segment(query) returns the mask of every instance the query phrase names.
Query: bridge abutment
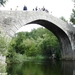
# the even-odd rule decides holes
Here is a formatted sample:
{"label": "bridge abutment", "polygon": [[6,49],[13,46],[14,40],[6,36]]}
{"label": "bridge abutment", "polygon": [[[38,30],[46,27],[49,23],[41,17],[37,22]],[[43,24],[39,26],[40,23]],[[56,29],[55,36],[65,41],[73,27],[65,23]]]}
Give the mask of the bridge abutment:
{"label": "bridge abutment", "polygon": [[75,60],[75,33],[72,33],[70,37],[71,37],[71,41],[72,49],[73,56],[73,60]]}
{"label": "bridge abutment", "polygon": [[[61,46],[63,47],[62,58],[64,60],[75,60],[75,33],[71,32],[68,32],[67,36],[68,34],[68,36],[67,40],[69,37],[69,41],[65,42],[66,38],[62,44],[65,46]],[[64,43],[65,44],[63,44],[63,43]]]}

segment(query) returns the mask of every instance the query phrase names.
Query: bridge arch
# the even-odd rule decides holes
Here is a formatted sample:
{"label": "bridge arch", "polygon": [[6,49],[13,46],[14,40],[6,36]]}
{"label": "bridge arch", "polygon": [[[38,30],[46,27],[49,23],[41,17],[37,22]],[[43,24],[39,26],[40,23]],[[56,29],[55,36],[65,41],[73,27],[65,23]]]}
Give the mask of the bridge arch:
{"label": "bridge arch", "polygon": [[30,24],[38,24],[46,28],[53,33],[54,33],[54,35],[58,38],[60,45],[62,49],[62,55],[63,59],[67,59],[67,58],[69,55],[71,60],[72,56],[71,58],[72,53],[72,49],[71,44],[69,38],[65,32],[60,28],[56,25],[51,22],[41,19],[40,19],[27,23],[27,25]]}
{"label": "bridge arch", "polygon": [[1,14],[0,19],[0,28],[2,29],[1,31],[5,33],[5,34],[10,36],[12,37],[16,32],[18,30],[23,26],[27,24],[39,24],[43,26],[55,34],[55,35],[58,39],[61,45],[62,49],[62,58],[65,59],[75,59],[75,28],[71,25],[67,23],[66,23],[63,21],[55,17],[48,13],[41,11],[0,11],[0,16]]}

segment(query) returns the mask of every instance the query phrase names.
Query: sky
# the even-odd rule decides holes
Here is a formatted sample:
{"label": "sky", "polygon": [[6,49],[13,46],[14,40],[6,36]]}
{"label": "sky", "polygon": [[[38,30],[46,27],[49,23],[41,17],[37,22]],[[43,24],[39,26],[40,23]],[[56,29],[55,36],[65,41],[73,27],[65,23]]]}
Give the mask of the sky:
{"label": "sky", "polygon": [[35,9],[36,5],[38,8],[42,8],[43,6],[47,9],[48,9],[50,13],[51,11],[53,15],[59,18],[59,17],[63,16],[67,19],[68,19],[71,13],[73,8],[73,4],[72,0],[8,0],[8,1],[5,6],[6,7],[0,7],[0,10],[10,10],[11,7],[13,11],[14,10],[15,10],[18,5],[18,10],[23,10],[23,6],[26,5],[29,11],[32,11],[34,7]]}
{"label": "sky", "polygon": [[[47,10],[48,8],[49,13],[58,18],[60,18],[62,16],[67,20],[69,20],[70,16],[72,12],[72,10],[74,7],[74,2],[73,4],[72,0],[8,0],[8,3],[7,1],[5,7],[2,7],[1,5],[0,10],[10,10],[12,7],[12,10],[16,10],[17,5],[18,6],[17,11],[22,11],[23,10],[23,6],[26,5],[28,9],[28,11],[32,11],[34,7],[35,9],[36,5],[38,8],[42,8],[44,6]],[[52,13],[51,14],[51,12],[52,12]]]}

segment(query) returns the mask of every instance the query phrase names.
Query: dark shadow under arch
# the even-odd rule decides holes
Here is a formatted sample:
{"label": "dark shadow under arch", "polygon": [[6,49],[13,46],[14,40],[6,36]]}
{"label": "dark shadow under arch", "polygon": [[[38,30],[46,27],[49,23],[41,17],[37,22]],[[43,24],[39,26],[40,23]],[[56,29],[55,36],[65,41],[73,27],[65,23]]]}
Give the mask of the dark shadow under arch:
{"label": "dark shadow under arch", "polygon": [[72,49],[70,41],[66,33],[60,28],[56,25],[51,22],[44,20],[38,19],[40,20],[36,20],[28,23],[26,24],[38,24],[42,26],[43,26],[49,30],[53,33],[54,33],[54,34],[58,39],[60,43],[62,50],[62,58],[64,59],[68,59],[66,58],[70,56],[71,60],[72,58],[72,50],[71,52]]}

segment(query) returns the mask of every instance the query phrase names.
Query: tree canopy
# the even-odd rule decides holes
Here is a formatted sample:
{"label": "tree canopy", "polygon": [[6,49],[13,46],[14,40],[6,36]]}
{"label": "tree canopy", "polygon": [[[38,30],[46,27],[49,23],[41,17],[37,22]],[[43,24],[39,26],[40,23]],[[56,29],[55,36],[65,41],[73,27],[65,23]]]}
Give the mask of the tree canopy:
{"label": "tree canopy", "polygon": [[75,23],[75,10],[73,8],[72,13],[70,19],[70,20],[74,25]]}
{"label": "tree canopy", "polygon": [[62,16],[61,15],[60,19],[66,22],[68,21]]}
{"label": "tree canopy", "polygon": [[[74,25],[75,23],[75,9],[74,9],[72,9],[72,12],[70,16],[70,23],[71,21]],[[75,0],[71,0],[74,2],[74,8],[75,8]]]}
{"label": "tree canopy", "polygon": [[10,58],[10,59],[14,58],[14,59],[13,60],[16,58],[17,58],[15,55],[15,58],[14,57],[14,55],[20,54],[27,57],[37,57],[41,56],[47,58],[52,57],[52,54],[55,54],[56,58],[58,58],[58,60],[61,56],[61,50],[59,42],[57,38],[56,39],[56,35],[55,37],[54,34],[48,30],[44,28],[37,28],[39,29],[34,29],[30,32],[21,32],[17,33],[15,37],[11,40],[8,51],[8,56],[6,57]]}
{"label": "tree canopy", "polygon": [[0,7],[1,5],[4,6],[7,1],[8,0],[0,0]]}

